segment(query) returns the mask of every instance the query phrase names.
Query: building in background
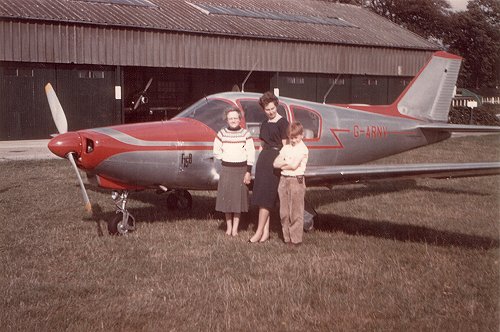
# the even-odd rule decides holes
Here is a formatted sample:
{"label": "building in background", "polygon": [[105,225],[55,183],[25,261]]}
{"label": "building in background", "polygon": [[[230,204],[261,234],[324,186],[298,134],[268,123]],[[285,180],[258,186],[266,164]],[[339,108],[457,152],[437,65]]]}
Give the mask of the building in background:
{"label": "building in background", "polygon": [[452,103],[452,107],[465,107],[474,108],[483,105],[483,104],[500,105],[500,89],[494,88],[472,89],[458,88],[453,98]]}
{"label": "building in background", "polygon": [[[52,83],[67,114],[70,130],[130,122],[169,118],[188,105],[205,95],[239,88],[249,72],[254,69],[245,85],[245,91],[261,92],[278,87],[281,95],[321,102],[387,104],[395,98],[439,46],[426,40],[363,8],[351,5],[309,0],[220,0],[216,2],[200,0],[185,1],[157,0],[56,0],[48,1],[26,0],[19,2],[0,0],[0,136],[0,140],[10,140],[47,138],[55,131],[44,92],[44,84]],[[151,79],[146,95],[149,102],[134,110],[133,103]],[[325,100],[325,94],[334,80],[336,84]]]}

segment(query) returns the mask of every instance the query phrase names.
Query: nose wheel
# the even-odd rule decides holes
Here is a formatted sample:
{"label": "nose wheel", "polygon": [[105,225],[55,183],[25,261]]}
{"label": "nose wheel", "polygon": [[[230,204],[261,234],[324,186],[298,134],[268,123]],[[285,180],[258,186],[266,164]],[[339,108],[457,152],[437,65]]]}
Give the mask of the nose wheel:
{"label": "nose wheel", "polygon": [[107,223],[109,235],[123,235],[136,229],[135,218],[130,214],[126,208],[127,199],[128,195],[128,191],[119,192],[113,192],[112,197],[115,201],[116,207],[117,207],[116,214],[113,219],[112,219]]}
{"label": "nose wheel", "polygon": [[[106,223],[110,235],[124,235],[132,231],[136,230],[136,224],[135,219],[128,211],[126,207],[128,195],[128,191],[115,192],[112,193],[112,198],[114,199],[116,207],[116,213],[114,217]],[[175,209],[184,210],[192,208],[192,195],[186,190],[169,190],[169,194],[167,198],[167,207],[170,209]]]}
{"label": "nose wheel", "polygon": [[127,212],[117,211],[115,216],[112,220],[108,221],[108,231],[110,235],[123,235],[131,231],[135,230],[135,218],[131,214]]}

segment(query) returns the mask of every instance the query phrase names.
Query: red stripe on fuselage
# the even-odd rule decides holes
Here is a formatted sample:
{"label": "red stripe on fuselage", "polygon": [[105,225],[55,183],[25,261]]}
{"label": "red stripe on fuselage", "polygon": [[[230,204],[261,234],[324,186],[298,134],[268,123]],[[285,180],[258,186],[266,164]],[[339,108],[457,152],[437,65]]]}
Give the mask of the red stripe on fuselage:
{"label": "red stripe on fuselage", "polygon": [[[103,161],[115,155],[122,153],[141,151],[193,151],[212,150],[212,144],[215,137],[215,132],[204,124],[195,120],[182,118],[164,122],[140,123],[85,130],[78,132],[82,138],[83,151],[78,160],[79,165],[86,169],[93,169]],[[93,140],[93,151],[87,153],[86,148],[86,139]]]}
{"label": "red stripe on fuselage", "polygon": [[176,140],[187,142],[203,142],[208,141],[213,142],[216,133],[209,127],[203,123],[193,119],[187,118],[178,118],[173,120],[157,122],[150,122],[112,126],[108,127],[140,140],[149,141],[169,141],[174,132],[176,136]]}

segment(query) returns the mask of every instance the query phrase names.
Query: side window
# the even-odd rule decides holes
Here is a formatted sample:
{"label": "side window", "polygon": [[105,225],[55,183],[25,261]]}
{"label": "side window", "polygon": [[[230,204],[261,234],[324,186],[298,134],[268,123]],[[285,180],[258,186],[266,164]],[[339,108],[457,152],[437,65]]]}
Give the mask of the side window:
{"label": "side window", "polygon": [[[240,100],[239,102],[244,112],[246,127],[250,133],[253,138],[258,138],[260,133],[260,124],[268,118],[265,113],[260,106],[257,100]],[[285,107],[281,103],[278,107],[278,113],[283,117],[287,119]]]}
{"label": "side window", "polygon": [[314,111],[298,107],[292,107],[292,113],[293,111],[295,121],[299,121],[303,125],[304,129],[304,139],[312,139],[320,137],[320,130],[321,126],[320,119],[319,115]]}

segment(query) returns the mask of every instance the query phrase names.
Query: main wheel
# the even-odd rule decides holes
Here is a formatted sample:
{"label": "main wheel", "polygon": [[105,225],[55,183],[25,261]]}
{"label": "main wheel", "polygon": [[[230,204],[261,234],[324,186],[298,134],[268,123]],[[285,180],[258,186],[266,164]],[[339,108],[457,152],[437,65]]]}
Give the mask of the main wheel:
{"label": "main wheel", "polygon": [[183,210],[190,209],[192,206],[192,195],[186,190],[177,190],[173,192],[168,195],[167,200],[167,207],[170,209],[176,209]]}

